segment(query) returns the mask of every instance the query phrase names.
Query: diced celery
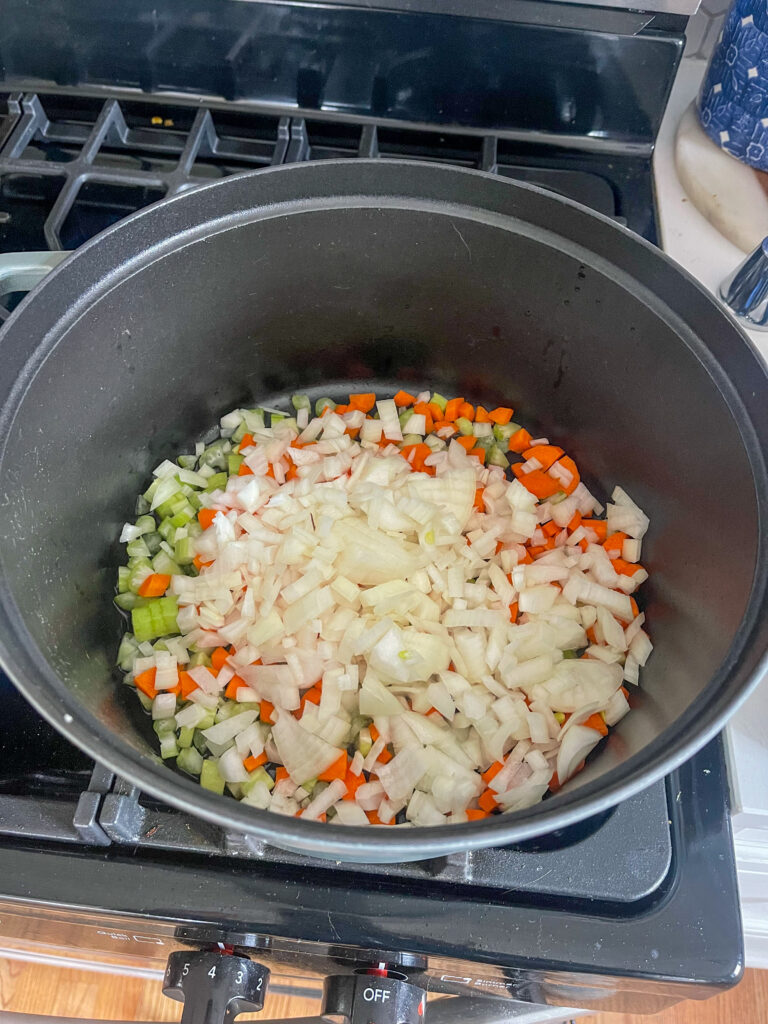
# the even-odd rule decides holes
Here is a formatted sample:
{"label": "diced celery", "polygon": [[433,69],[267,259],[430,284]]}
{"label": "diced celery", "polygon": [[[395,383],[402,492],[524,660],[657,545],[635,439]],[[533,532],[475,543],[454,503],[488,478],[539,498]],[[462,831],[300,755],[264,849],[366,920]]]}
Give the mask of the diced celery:
{"label": "diced celery", "polygon": [[196,728],[193,740],[193,745],[196,750],[202,754],[205,755],[208,751],[207,743],[205,738],[200,730]]}
{"label": "diced celery", "polygon": [[231,444],[223,439],[219,439],[208,445],[200,456],[198,461],[200,466],[208,465],[217,470],[224,470],[226,465],[226,456],[231,450]]}
{"label": "diced celery", "polygon": [[241,420],[241,421],[231,436],[231,441],[238,444],[244,439],[245,434],[249,432],[245,422]]}
{"label": "diced celery", "polygon": [[519,425],[511,421],[509,424],[494,424],[493,429],[493,434],[498,442],[508,442],[509,438],[520,429]]}
{"label": "diced celery", "polygon": [[312,778],[302,783],[302,786],[308,794],[312,794],[318,784],[318,778]]}
{"label": "diced celery", "polygon": [[140,516],[150,512],[150,504],[142,494],[137,499],[135,509],[136,516]]}
{"label": "diced celery", "polygon": [[574,650],[564,650],[563,653],[563,659],[578,659],[578,653]]}
{"label": "diced celery", "polygon": [[301,394],[296,394],[292,396],[291,401],[294,408],[297,411],[304,409],[311,412],[311,404],[308,396]]}
{"label": "diced celery", "polygon": [[445,441],[441,438],[434,434],[428,434],[422,441],[433,451],[443,450],[446,445]]}
{"label": "diced celery", "polygon": [[194,496],[190,496],[184,507],[170,517],[170,521],[174,528],[179,528],[185,526],[196,517],[196,513],[198,505],[195,504],[196,500]]}
{"label": "diced celery", "polygon": [[174,543],[176,527],[173,524],[171,518],[164,518],[158,527],[158,532],[162,538],[170,543]]}
{"label": "diced celery", "polygon": [[423,443],[424,439],[420,435],[412,434],[404,434],[402,445],[405,446],[418,444]]}
{"label": "diced celery", "polygon": [[219,771],[216,761],[209,759],[205,759],[201,765],[200,780],[200,785],[204,788],[216,793],[223,794],[225,786],[225,781]]}
{"label": "diced celery", "polygon": [[323,397],[316,400],[315,405],[315,416],[321,416],[325,408],[335,409],[337,404],[331,398]]}
{"label": "diced celery", "polygon": [[455,422],[462,435],[467,436],[472,435],[474,431],[473,424],[471,421],[463,417],[459,417]]}
{"label": "diced celery", "polygon": [[142,642],[155,639],[159,637],[178,632],[176,617],[178,611],[176,598],[171,596],[146,600],[145,604],[132,609],[132,622],[133,632],[138,642]]}
{"label": "diced celery", "polygon": [[435,391],[432,395],[431,401],[440,407],[440,408],[444,413],[447,403],[447,399],[442,395],[436,392]]}
{"label": "diced celery", "polygon": [[140,690],[136,690],[136,694],[141,704],[145,711],[151,711],[152,707],[153,701],[149,696]]}
{"label": "diced celery", "polygon": [[153,721],[153,728],[157,736],[161,738],[166,735],[175,735],[176,730],[176,726],[174,718],[166,718]]}
{"label": "diced celery", "polygon": [[171,575],[182,575],[182,569],[164,550],[160,550],[152,561],[154,572]]}
{"label": "diced celery", "polygon": [[125,611],[131,611],[135,608],[141,607],[147,604],[149,599],[140,597],[136,593],[129,591],[117,593],[114,598],[114,602],[117,607]]}
{"label": "diced celery", "polygon": [[179,734],[177,739],[177,743],[180,749],[190,748],[192,746],[194,735],[194,728],[190,726],[184,726],[179,730]]}
{"label": "diced celery", "polygon": [[[196,492],[189,497],[189,505],[192,509],[192,518],[193,520],[197,512],[202,506],[202,502],[200,498]],[[177,523],[176,525],[182,525]]]}
{"label": "diced celery", "polygon": [[[189,495],[185,494],[182,489],[157,506],[156,512],[161,519],[171,518],[178,514],[185,513],[189,510]],[[174,526],[184,525],[184,522],[174,522]],[[194,518],[192,513],[189,518]]]}
{"label": "diced celery", "polygon": [[413,408],[403,408],[400,413],[398,417],[401,429],[405,427],[408,422],[414,414]]}
{"label": "diced celery", "polygon": [[260,431],[264,429],[265,425],[264,413],[259,407],[251,409],[242,409],[243,421],[247,432]]}
{"label": "diced celery", "polygon": [[271,791],[275,785],[275,781],[269,773],[264,767],[260,767],[250,774],[247,780],[241,783],[242,791],[246,796],[258,782],[264,783]]}
{"label": "diced celery", "polygon": [[146,578],[153,571],[151,561],[146,557],[145,557],[130,560],[129,567],[130,572],[129,581],[129,588],[134,594],[138,593],[139,588]]}
{"label": "diced celery", "polygon": [[139,557],[148,557],[150,553],[149,549],[143,537],[139,537],[128,543],[126,549],[129,558]]}
{"label": "diced celery", "polygon": [[150,514],[142,515],[137,518],[135,526],[141,530],[141,535],[148,534],[156,530],[156,522],[154,516]]}
{"label": "diced celery", "polygon": [[177,767],[188,774],[195,776],[199,776],[205,762],[202,756],[193,746],[180,749],[176,761]]}
{"label": "diced celery", "polygon": [[196,518],[186,525],[187,536],[193,538],[201,535],[203,531],[202,527]]}
{"label": "diced celery", "polygon": [[154,531],[154,532],[144,535],[143,539],[151,556],[155,555],[160,549],[161,542],[163,538],[158,531]]}
{"label": "diced celery", "polygon": [[227,458],[227,469],[229,475],[237,475],[245,457],[237,453],[230,453]]}
{"label": "diced celery", "polygon": [[176,541],[175,548],[176,562],[182,566],[187,565],[193,562],[195,556],[194,545],[194,541],[192,537],[187,536]]}
{"label": "diced celery", "polygon": [[160,737],[160,755],[164,760],[177,757],[179,753],[179,749],[176,740],[175,733]]}
{"label": "diced celery", "polygon": [[289,419],[288,415],[286,413],[278,412],[270,412],[270,425],[273,426],[279,423],[281,423]]}
{"label": "diced celery", "polygon": [[116,660],[118,665],[122,670],[127,672],[132,668],[134,660],[138,651],[138,644],[131,633],[126,633],[122,636],[119,647]]}
{"label": "diced celery", "polygon": [[[208,712],[205,718],[201,720],[196,728],[196,732],[202,733],[202,731],[211,727],[215,724],[215,711],[212,710]],[[205,741],[204,736],[202,741]]]}
{"label": "diced celery", "polygon": [[194,455],[182,455],[178,457],[177,462],[179,466],[185,469],[194,470],[197,464],[197,457]]}
{"label": "diced celery", "polygon": [[[207,492],[211,492],[218,489],[222,489],[226,488],[228,477],[228,472],[219,472],[208,478],[206,489]],[[230,460],[234,457],[230,454],[228,457],[228,467]]]}
{"label": "diced celery", "polygon": [[208,653],[201,651],[197,651],[190,655],[189,667],[199,667],[197,666],[211,667],[211,662],[210,656]]}
{"label": "diced celery", "polygon": [[127,566],[120,566],[118,569],[118,580],[117,584],[119,593],[123,593],[129,590],[130,570]]}
{"label": "diced celery", "polygon": [[495,446],[495,440],[492,434],[475,438],[475,447],[479,447],[483,449],[487,452],[490,452]]}
{"label": "diced celery", "polygon": [[487,458],[486,460],[487,464],[498,466],[506,470],[509,466],[509,462],[507,458],[497,445],[493,445],[488,452]]}
{"label": "diced celery", "polygon": [[144,492],[143,496],[148,503],[151,503],[154,497],[160,483],[160,478],[155,478],[150,485],[146,491]]}

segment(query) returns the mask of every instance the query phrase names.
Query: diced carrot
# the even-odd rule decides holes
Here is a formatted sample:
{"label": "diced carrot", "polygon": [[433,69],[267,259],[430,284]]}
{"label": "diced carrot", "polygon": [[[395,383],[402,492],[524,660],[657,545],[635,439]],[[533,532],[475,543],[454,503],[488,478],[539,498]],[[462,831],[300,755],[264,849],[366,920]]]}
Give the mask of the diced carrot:
{"label": "diced carrot", "polygon": [[342,752],[342,754],[324,771],[318,775],[318,780],[331,782],[337,779],[343,780],[346,776],[348,768],[348,758],[346,752]]}
{"label": "diced carrot", "polygon": [[[422,471],[425,467],[425,460],[432,454],[432,450],[425,443],[421,443],[413,445],[407,445],[400,449],[400,453],[406,460],[414,471]],[[412,459],[411,456],[412,451],[414,453]]]}
{"label": "diced carrot", "polygon": [[198,572],[205,566],[212,564],[211,562],[204,562],[199,555],[195,555],[193,560],[193,564],[198,571]]}
{"label": "diced carrot", "polygon": [[473,506],[474,509],[480,512],[485,512],[485,506],[483,501],[484,487],[476,488]]}
{"label": "diced carrot", "polygon": [[294,716],[298,718],[302,714],[307,703],[315,705],[319,705],[323,693],[319,684],[315,684],[302,695],[299,709],[294,712]]}
{"label": "diced carrot", "polygon": [[342,415],[351,410],[349,405],[339,404],[333,411],[338,415]]}
{"label": "diced carrot", "polygon": [[139,596],[151,598],[163,596],[170,585],[171,576],[167,574],[157,573],[153,573],[145,578],[139,588],[138,592]]}
{"label": "diced carrot", "polygon": [[486,423],[491,422],[490,416],[487,410],[482,406],[478,405],[475,412],[475,422],[482,423]]}
{"label": "diced carrot", "polygon": [[377,763],[386,764],[393,759],[393,754],[386,746],[379,755],[377,759]]}
{"label": "diced carrot", "polygon": [[444,411],[444,416],[446,420],[455,421],[460,415],[460,409],[464,401],[463,397],[461,398],[455,398],[448,401]]}
{"label": "diced carrot", "polygon": [[460,417],[473,421],[475,417],[475,411],[474,406],[467,402],[462,402],[459,413]]}
{"label": "diced carrot", "polygon": [[262,722],[269,724],[274,724],[271,716],[274,709],[274,704],[266,700],[260,700],[260,710],[259,717]]}
{"label": "diced carrot", "polygon": [[545,553],[547,549],[545,545],[534,545],[528,547],[528,551],[533,560],[534,559]]}
{"label": "diced carrot", "polygon": [[457,443],[463,447],[468,454],[475,446],[475,438],[472,436],[462,436],[455,439]]}
{"label": "diced carrot", "polygon": [[247,683],[239,675],[234,675],[228,684],[224,692],[225,697],[232,700],[237,700],[237,693],[240,688],[247,688]]}
{"label": "diced carrot", "polygon": [[568,532],[575,532],[582,524],[582,517],[581,513],[577,510],[572,518],[567,525]]}
{"label": "diced carrot", "polygon": [[621,685],[620,689],[626,699],[630,698],[629,697],[629,692],[627,688]]}
{"label": "diced carrot", "polygon": [[489,417],[491,421],[499,425],[507,425],[511,420],[514,410],[508,407],[498,407],[489,413]]}
{"label": "diced carrot", "polygon": [[625,561],[623,558],[619,557],[612,560],[612,564],[615,571],[623,575],[634,576],[639,570],[643,568],[639,563],[633,563]]}
{"label": "diced carrot", "polygon": [[553,537],[557,535],[560,531],[560,529],[554,521],[550,520],[548,523],[543,524],[541,528],[545,535],[549,537]]}
{"label": "diced carrot", "polygon": [[289,771],[283,766],[281,765],[276,767],[275,779],[276,783],[278,783],[288,778],[289,778]]}
{"label": "diced carrot", "polygon": [[372,742],[375,743],[380,737],[380,733],[375,724],[371,723],[368,728],[371,736]]}
{"label": "diced carrot", "polygon": [[623,542],[627,539],[627,535],[620,531],[613,534],[603,542],[603,547],[610,556],[612,552],[621,553],[623,546]]}
{"label": "diced carrot", "polygon": [[227,648],[221,647],[217,647],[210,655],[213,668],[219,671],[223,666],[230,654],[230,652]]}
{"label": "diced carrot", "polygon": [[468,453],[469,456],[477,458],[484,465],[487,454],[485,449],[481,447],[476,447],[471,449]]}
{"label": "diced carrot", "polygon": [[415,402],[415,397],[409,393],[408,393],[400,389],[394,397],[394,401],[397,406],[402,408],[410,406]]}
{"label": "diced carrot", "polygon": [[356,793],[360,786],[366,783],[366,775],[361,771],[359,775],[355,775],[348,770],[344,780],[347,787],[347,791],[342,798],[347,801],[354,801]]}
{"label": "diced carrot", "polygon": [[389,822],[385,822],[380,819],[376,811],[370,811],[366,812],[369,822],[373,825],[389,825],[395,822],[394,818]]}
{"label": "diced carrot", "polygon": [[560,486],[555,480],[542,470],[534,470],[518,477],[521,483],[533,494],[541,500],[551,497],[560,490]]}
{"label": "diced carrot", "polygon": [[240,452],[249,447],[254,446],[255,440],[251,433],[246,433],[243,437],[237,450]]}
{"label": "diced carrot", "polygon": [[558,776],[556,770],[552,776],[550,780],[549,787],[550,791],[555,792],[560,788],[560,784]]}
{"label": "diced carrot", "polygon": [[572,480],[566,485],[561,485],[567,494],[571,494],[576,488],[580,481],[580,475],[577,467],[573,459],[569,455],[565,455],[558,460],[558,465],[571,474]]}
{"label": "diced carrot", "polygon": [[526,450],[530,448],[532,438],[530,433],[525,428],[521,428],[509,437],[508,450],[521,454]]}
{"label": "diced carrot", "polygon": [[376,397],[375,393],[359,393],[355,394],[350,394],[350,400],[349,405],[350,409],[368,412],[372,409],[376,401]]}
{"label": "diced carrot", "polygon": [[582,552],[586,553],[588,549],[588,543],[586,539],[580,540],[578,545],[582,551]]}
{"label": "diced carrot", "polygon": [[630,603],[633,613],[633,617],[637,617],[639,614],[639,608],[635,599],[633,596],[630,596]]}
{"label": "diced carrot", "polygon": [[[244,462],[240,464],[238,471],[238,476],[253,475],[253,470]],[[266,475],[274,478],[274,472],[272,466],[270,465],[267,471]]]}
{"label": "diced carrot", "polygon": [[[291,462],[285,474],[285,480],[287,481],[295,479],[298,477],[298,470],[295,464]],[[356,431],[346,431],[346,433],[356,433]]]}
{"label": "diced carrot", "polygon": [[605,520],[593,519],[582,519],[582,526],[593,531],[597,535],[598,543],[604,543],[607,538],[607,523]]}
{"label": "diced carrot", "polygon": [[492,764],[482,775],[483,779],[488,785],[495,777],[504,767],[503,762],[497,761]]}
{"label": "diced carrot", "polygon": [[489,813],[481,809],[467,808],[465,813],[469,822],[483,819],[489,817]]}
{"label": "diced carrot", "polygon": [[428,408],[434,422],[436,420],[438,421],[442,419],[443,415],[443,411],[437,403],[433,402],[428,402]]}
{"label": "diced carrot", "polygon": [[266,753],[262,752],[258,757],[251,755],[244,760],[243,764],[247,772],[252,772],[266,763],[268,759]]}
{"label": "diced carrot", "polygon": [[[456,427],[454,422],[446,419],[441,419],[433,422],[433,433],[443,429],[449,428],[455,432],[457,428]],[[407,424],[406,427],[407,430]]]}
{"label": "diced carrot", "polygon": [[478,799],[479,808],[489,813],[499,806],[497,801],[496,796],[492,790],[486,789]]}
{"label": "diced carrot", "polygon": [[599,732],[603,736],[608,735],[608,727],[600,713],[596,712],[589,716],[583,723],[583,725]]}
{"label": "diced carrot", "polygon": [[509,612],[510,620],[514,625],[517,621],[519,610],[519,605],[517,601],[509,605]]}
{"label": "diced carrot", "polygon": [[586,629],[586,633],[589,640],[591,644],[596,644],[597,640],[594,628],[595,627],[591,626]]}
{"label": "diced carrot", "polygon": [[207,508],[201,508],[198,512],[198,520],[204,531],[212,525],[213,520],[218,513],[218,510]]}
{"label": "diced carrot", "polygon": [[156,675],[156,668],[150,668],[139,674],[134,677],[134,681],[136,688],[142,691],[147,696],[154,699],[157,694],[154,684]]}
{"label": "diced carrot", "polygon": [[179,670],[179,679],[181,696],[186,699],[193,692],[198,689],[198,685],[192,677],[184,670]]}
{"label": "diced carrot", "polygon": [[554,445],[548,445],[541,444],[530,448],[524,451],[523,455],[525,459],[535,458],[540,464],[541,468],[545,471],[549,469],[564,453],[562,449]]}
{"label": "diced carrot", "polygon": [[497,555],[503,550],[504,546],[503,542],[501,540],[497,540],[494,553]]}

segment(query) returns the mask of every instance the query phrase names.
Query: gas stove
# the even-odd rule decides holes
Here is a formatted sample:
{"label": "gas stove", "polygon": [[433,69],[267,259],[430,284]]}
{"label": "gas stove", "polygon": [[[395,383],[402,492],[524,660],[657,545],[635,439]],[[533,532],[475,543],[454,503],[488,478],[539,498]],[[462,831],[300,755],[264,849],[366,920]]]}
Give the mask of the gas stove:
{"label": "gas stove", "polygon": [[[319,997],[326,977],[325,1011],[348,1012],[351,984],[375,994],[365,1020],[388,1020],[390,981],[427,991],[429,1021],[562,1020],[580,1010],[654,1012],[682,998],[704,998],[739,980],[743,957],[724,756],[718,739],[672,775],[598,818],[524,844],[401,865],[339,864],[286,853],[163,805],[91,761],[50,728],[1,677],[4,716],[0,725],[0,946],[9,956],[51,958],[161,977],[170,953],[182,950],[187,958],[171,962],[165,984],[178,997],[194,950],[230,952],[270,968],[273,988]],[[650,162],[655,136],[680,52],[684,20],[680,16],[532,2],[487,5],[486,18],[426,14],[423,9],[360,11],[343,4],[225,3],[213,19],[207,3],[126,4],[105,14],[100,5],[57,2],[51,22],[30,22],[35,4],[7,0],[15,15],[0,34],[6,92],[0,98],[0,251],[69,250],[147,203],[230,174],[302,160],[367,157],[427,160],[473,167],[550,189],[617,219],[655,243],[656,224]],[[13,278],[0,285],[0,320],[19,302],[24,284]],[[425,1012],[420,995],[402,1011],[404,1021]],[[511,70],[508,53],[526,53]]]}

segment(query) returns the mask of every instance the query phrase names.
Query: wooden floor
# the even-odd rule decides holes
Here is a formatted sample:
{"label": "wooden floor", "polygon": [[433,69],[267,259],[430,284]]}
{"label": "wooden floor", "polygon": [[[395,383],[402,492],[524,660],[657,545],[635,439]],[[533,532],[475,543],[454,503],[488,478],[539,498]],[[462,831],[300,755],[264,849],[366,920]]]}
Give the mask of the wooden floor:
{"label": "wooden floor", "polygon": [[[182,1007],[162,995],[159,981],[111,976],[0,959],[0,1011],[111,1021],[178,1021]],[[768,971],[747,971],[744,981],[734,990],[705,1002],[686,1002],[651,1018],[626,1015],[605,1014],[581,1019],[594,1024],[635,1024],[652,1021],[656,1024],[768,1024]],[[249,1019],[261,1020],[317,1014],[317,1002],[292,1000],[289,1007],[286,996],[269,996],[264,1012]]]}

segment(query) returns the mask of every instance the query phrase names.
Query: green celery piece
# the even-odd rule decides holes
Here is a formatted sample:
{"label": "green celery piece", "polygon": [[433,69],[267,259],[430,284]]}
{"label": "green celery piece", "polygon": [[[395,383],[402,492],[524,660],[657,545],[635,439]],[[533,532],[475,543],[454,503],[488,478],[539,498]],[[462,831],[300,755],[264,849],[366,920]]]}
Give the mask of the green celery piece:
{"label": "green celery piece", "polygon": [[[228,477],[228,472],[219,472],[210,477],[207,482],[206,489],[207,492],[211,492],[218,489],[222,489],[226,488]],[[228,463],[233,457],[231,454],[228,458]]]}
{"label": "green celery piece", "polygon": [[431,401],[439,406],[444,413],[447,403],[447,399],[442,395],[436,392],[435,391],[432,395]]}
{"label": "green celery piece", "polygon": [[150,504],[142,494],[137,499],[135,509],[135,515],[140,516],[150,512]]}
{"label": "green celery piece", "polygon": [[178,465],[182,468],[192,470],[194,470],[197,464],[197,456],[193,455],[180,455],[177,460]]}
{"label": "green celery piece", "polygon": [[178,757],[179,751],[176,740],[175,734],[170,734],[160,738],[160,755],[164,760]]}
{"label": "green celery piece", "polygon": [[402,430],[414,414],[413,408],[405,408],[399,413],[398,418]]}
{"label": "green celery piece", "polygon": [[163,539],[170,543],[174,542],[176,528],[173,524],[171,518],[163,519],[158,528],[158,532]]}
{"label": "green celery piece", "polygon": [[119,609],[126,611],[131,611],[136,608],[139,608],[146,605],[149,599],[143,598],[130,591],[115,594],[114,602]]}
{"label": "green celery piece", "polygon": [[238,444],[244,439],[245,434],[249,432],[245,423],[242,419],[240,423],[231,436],[230,440],[234,443]]}
{"label": "green celery piece", "polygon": [[325,408],[327,407],[333,410],[335,409],[337,404],[332,399],[325,397],[321,397],[315,403],[315,416],[321,416]]}
{"label": "green celery piece", "polygon": [[211,759],[207,759],[202,762],[200,777],[200,786],[218,794],[223,794],[225,786],[225,781],[219,771],[217,763]]}
{"label": "green celery piece", "polygon": [[175,735],[176,730],[176,726],[174,718],[167,718],[153,721],[153,729],[158,737],[162,737],[166,735]]}
{"label": "green celery piece", "polygon": [[240,467],[244,461],[244,457],[238,453],[230,453],[227,458],[227,469],[229,476],[238,475]]}
{"label": "green celery piece", "polygon": [[269,773],[264,767],[259,767],[250,774],[247,780],[241,783],[243,795],[247,795],[254,787],[259,782],[263,782],[271,791],[275,785],[275,781]]}
{"label": "green celery piece", "polygon": [[128,591],[131,572],[127,565],[118,567],[118,582],[117,584],[119,593],[123,593]]}
{"label": "green celery piece", "polygon": [[148,534],[156,530],[156,522],[154,516],[150,514],[138,516],[135,526],[141,530],[141,535]]}
{"label": "green celery piece", "polygon": [[181,538],[176,542],[175,547],[176,562],[181,566],[187,565],[192,563],[195,555],[194,548],[194,542],[192,537],[187,536]]}
{"label": "green celery piece", "polygon": [[139,537],[132,541],[128,542],[126,549],[127,554],[129,558],[140,557],[148,557],[150,553],[147,545],[143,537]]}
{"label": "green celery piece", "polygon": [[125,633],[122,637],[119,646],[116,661],[118,666],[124,671],[130,670],[138,650],[138,645],[131,633]]}
{"label": "green celery piece", "polygon": [[180,749],[186,749],[192,746],[194,735],[194,728],[189,726],[180,728],[177,743]]}
{"label": "green celery piece", "polygon": [[498,466],[506,470],[509,468],[509,461],[501,450],[498,445],[494,445],[488,452],[487,459],[486,458],[487,464]]}
{"label": "green celery piece", "polygon": [[204,652],[200,651],[191,654],[189,663],[189,667],[194,667],[203,666],[208,668],[211,667],[211,662],[210,655]]}
{"label": "green celery piece", "polygon": [[464,417],[460,417],[455,422],[461,434],[465,436],[469,436],[473,434],[474,430],[472,422]]}
{"label": "green celery piece", "polygon": [[402,444],[401,446],[405,446],[423,443],[425,439],[419,435],[415,434],[404,434]]}
{"label": "green celery piece", "polygon": [[[178,768],[190,775],[199,776],[205,763],[201,754],[192,746],[179,750],[176,762]],[[211,788],[210,786],[205,788]],[[223,786],[221,791],[223,792]]]}
{"label": "green celery piece", "polygon": [[207,446],[199,458],[199,466],[207,465],[216,470],[220,471],[225,469],[226,465],[226,456],[231,450],[231,444],[227,441],[223,439],[219,439]]}
{"label": "green celery piece", "polygon": [[144,535],[143,539],[147,547],[150,557],[156,555],[160,548],[161,542],[163,539],[159,531],[155,531]]}
{"label": "green celery piece", "polygon": [[291,401],[294,408],[297,412],[302,409],[305,409],[311,412],[311,404],[308,396],[301,394],[296,394],[292,396]]}
{"label": "green celery piece", "polygon": [[153,702],[151,698],[141,691],[135,690],[136,694],[141,704],[145,711],[151,711]]}

